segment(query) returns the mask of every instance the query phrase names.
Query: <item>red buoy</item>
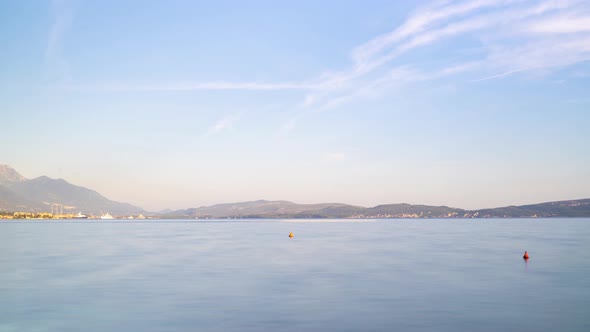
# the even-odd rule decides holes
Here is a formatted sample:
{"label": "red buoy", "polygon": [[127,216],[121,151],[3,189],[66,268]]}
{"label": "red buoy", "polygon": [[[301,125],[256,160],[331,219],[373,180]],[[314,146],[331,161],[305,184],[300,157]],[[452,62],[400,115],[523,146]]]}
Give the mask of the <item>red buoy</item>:
{"label": "red buoy", "polygon": [[528,260],[529,259],[529,255],[527,251],[526,250],[523,256],[523,259]]}

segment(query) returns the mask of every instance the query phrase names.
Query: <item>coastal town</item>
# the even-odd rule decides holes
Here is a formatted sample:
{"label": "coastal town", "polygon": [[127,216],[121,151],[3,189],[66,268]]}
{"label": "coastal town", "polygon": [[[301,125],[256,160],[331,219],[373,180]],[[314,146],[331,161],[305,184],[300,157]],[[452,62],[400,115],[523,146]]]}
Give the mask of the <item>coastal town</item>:
{"label": "coastal town", "polygon": [[[236,216],[226,217],[204,216],[172,216],[168,215],[152,216],[147,217],[141,214],[137,215],[121,216],[114,217],[107,213],[99,215],[91,215],[73,214],[69,213],[65,214],[55,214],[47,212],[15,212],[13,213],[0,211],[0,219],[19,220],[110,220],[134,220],[157,219],[196,219],[200,220],[227,219],[268,219],[264,216]],[[421,213],[378,214],[373,215],[357,214],[341,218],[325,217],[311,217],[307,218],[297,217],[293,219],[448,219],[503,218],[493,215],[487,214],[483,215],[478,212],[472,212],[462,213],[452,212],[442,215],[433,215],[421,212]],[[523,217],[530,218],[538,218],[538,214],[532,214]]]}
{"label": "coastal town", "polygon": [[107,213],[99,215],[85,215],[80,212],[77,214],[68,213],[64,214],[60,214],[47,212],[12,212],[0,211],[0,219],[19,219],[42,220],[65,220],[69,219],[76,220],[83,220],[87,219],[102,220],[114,219],[123,220],[132,220],[136,219],[140,220],[147,219],[143,214],[133,215],[117,217],[114,217]]}

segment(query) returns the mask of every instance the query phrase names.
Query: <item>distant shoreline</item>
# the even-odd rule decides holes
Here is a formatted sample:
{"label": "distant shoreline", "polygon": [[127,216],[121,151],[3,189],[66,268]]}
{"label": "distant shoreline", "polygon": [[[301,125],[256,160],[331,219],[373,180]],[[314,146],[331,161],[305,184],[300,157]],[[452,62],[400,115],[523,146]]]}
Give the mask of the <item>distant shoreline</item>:
{"label": "distant shoreline", "polygon": [[170,219],[207,220],[256,219],[329,220],[333,219],[344,220],[399,219],[465,219],[518,218],[579,218],[590,217],[590,199],[578,199],[517,206],[512,206],[473,210],[468,210],[445,206],[414,205],[405,203],[389,204],[368,207],[356,206],[338,203],[300,204],[288,201],[270,201],[264,200],[219,204],[181,210],[154,212],[133,209],[121,211],[109,211],[101,207],[89,207],[83,208],[79,205],[51,203],[51,212],[42,210],[6,212],[6,208],[0,212],[0,219],[72,219],[81,218],[96,219],[103,218],[126,219],[130,220],[147,218],[152,219]]}
{"label": "distant shoreline", "polygon": [[389,220],[402,220],[406,221],[415,220],[505,220],[511,219],[532,220],[569,219],[590,219],[590,216],[574,217],[553,216],[551,217],[478,217],[472,218],[454,217],[448,218],[442,217],[438,218],[282,218],[278,217],[258,218],[210,218],[206,219],[192,218],[170,218],[148,217],[144,219],[138,219],[116,218],[110,219],[90,218],[86,219],[68,218],[4,218],[0,215],[0,221],[8,222],[9,221],[44,221],[48,222],[53,221],[57,222],[64,221],[73,221],[81,223],[90,222],[125,222],[134,223],[160,221],[180,221],[203,222],[213,222],[268,221],[301,222],[331,222],[335,223],[342,222],[367,222]]}

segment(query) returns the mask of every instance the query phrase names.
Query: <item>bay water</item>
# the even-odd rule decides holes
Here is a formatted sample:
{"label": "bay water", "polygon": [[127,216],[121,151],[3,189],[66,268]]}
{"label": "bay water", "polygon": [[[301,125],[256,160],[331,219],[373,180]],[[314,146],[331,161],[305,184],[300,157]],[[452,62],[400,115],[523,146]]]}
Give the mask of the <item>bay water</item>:
{"label": "bay water", "polygon": [[[337,331],[590,331],[590,219],[442,219],[438,220],[305,221],[269,220],[213,221],[154,220],[140,221],[0,221],[0,331]],[[528,262],[521,259],[525,249],[531,254]]]}

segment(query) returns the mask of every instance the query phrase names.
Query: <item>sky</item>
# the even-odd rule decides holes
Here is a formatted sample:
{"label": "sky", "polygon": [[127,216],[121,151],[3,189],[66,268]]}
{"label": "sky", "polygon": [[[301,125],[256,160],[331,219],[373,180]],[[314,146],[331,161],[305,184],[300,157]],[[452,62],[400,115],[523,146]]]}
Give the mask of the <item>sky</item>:
{"label": "sky", "polygon": [[93,189],[111,199],[131,203],[151,210],[187,208],[219,203],[263,199],[308,203],[339,202],[365,206],[400,202],[470,208],[480,208],[590,197],[590,2],[501,0],[443,1],[19,1],[0,0],[0,163],[8,164],[28,178],[46,175]]}

